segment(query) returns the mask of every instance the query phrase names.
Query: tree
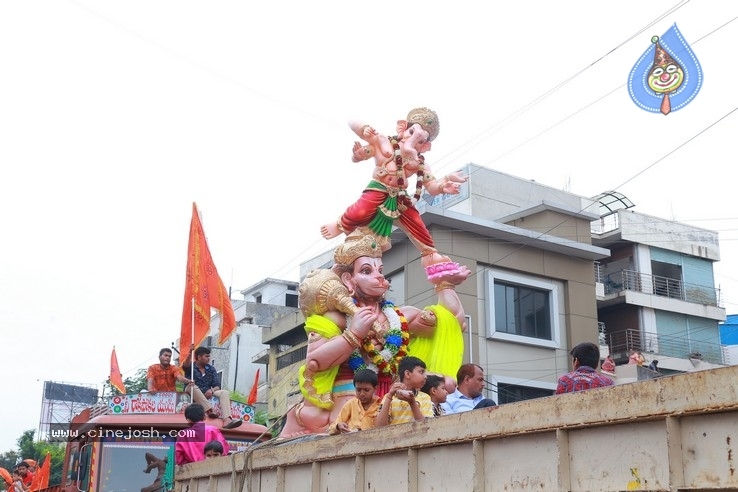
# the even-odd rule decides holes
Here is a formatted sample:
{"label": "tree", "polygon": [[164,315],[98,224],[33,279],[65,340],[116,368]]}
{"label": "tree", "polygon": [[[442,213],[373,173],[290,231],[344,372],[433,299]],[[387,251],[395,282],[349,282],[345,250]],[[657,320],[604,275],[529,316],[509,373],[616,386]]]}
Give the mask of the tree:
{"label": "tree", "polygon": [[[136,371],[135,375],[124,379],[124,384],[127,394],[134,394],[147,389],[147,368],[141,368]],[[104,384],[104,394],[111,395],[120,395],[121,393],[110,385],[110,380],[108,377]]]}
{"label": "tree", "polygon": [[32,459],[36,461],[40,464],[49,452],[51,457],[50,477],[49,484],[61,484],[62,471],[65,455],[65,443],[51,443],[47,441],[34,441],[35,430],[27,430],[18,438],[17,443],[18,449],[5,452],[0,455],[0,466],[10,471],[21,461],[25,459]]}

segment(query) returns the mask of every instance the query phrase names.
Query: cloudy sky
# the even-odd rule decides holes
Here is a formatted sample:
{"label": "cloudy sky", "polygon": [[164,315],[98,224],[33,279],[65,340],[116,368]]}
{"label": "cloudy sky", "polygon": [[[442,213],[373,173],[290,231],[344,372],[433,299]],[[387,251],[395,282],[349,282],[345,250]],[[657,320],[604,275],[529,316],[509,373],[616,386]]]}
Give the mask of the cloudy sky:
{"label": "cloudy sky", "polygon": [[[270,2],[115,1],[10,1],[0,2],[0,163],[0,200],[4,221],[0,253],[0,321],[9,377],[4,378],[0,411],[0,453],[13,448],[22,431],[39,427],[43,380],[101,386],[109,373],[109,355],[115,344],[124,377],[156,361],[156,352],[179,337],[191,203],[198,202],[211,250],[224,282],[237,292],[269,277],[297,280],[297,265],[332,244],[319,237],[319,225],[334,219],[358,195],[370,176],[371,164],[350,162],[354,136],[345,123],[360,118],[388,134],[412,107],[429,106],[438,112],[442,129],[426,159],[438,176],[471,162],[585,196],[616,189],[632,199],[637,211],[720,232],[722,259],[715,272],[728,314],[738,312],[738,216],[734,202],[735,139],[738,132],[737,2],[698,0],[518,2],[342,2],[326,7],[290,0]],[[631,102],[625,85],[630,71],[655,36],[664,33],[676,22],[705,72],[702,90],[690,105],[667,116],[645,112]]]}

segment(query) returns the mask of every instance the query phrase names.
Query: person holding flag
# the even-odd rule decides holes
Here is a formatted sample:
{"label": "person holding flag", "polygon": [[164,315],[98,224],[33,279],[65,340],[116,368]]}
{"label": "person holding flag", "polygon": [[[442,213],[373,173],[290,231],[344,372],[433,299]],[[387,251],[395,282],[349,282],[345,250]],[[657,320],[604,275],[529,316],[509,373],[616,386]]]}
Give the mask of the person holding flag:
{"label": "person holding flag", "polygon": [[20,479],[21,484],[24,490],[29,490],[33,482],[34,474],[30,471],[28,463],[22,461],[16,466],[15,471]]}
{"label": "person holding flag", "polygon": [[[32,492],[43,490],[48,487],[50,478],[51,455],[48,451],[43,462],[43,463],[39,468],[35,461],[33,466],[32,466],[34,474],[30,490]],[[34,460],[24,460],[27,463]]]}
{"label": "person holding flag", "polygon": [[186,360],[184,366],[185,376],[192,379],[194,383],[186,388],[188,392],[192,391],[194,402],[203,406],[207,416],[214,419],[219,417],[213,408],[209,400],[213,397],[218,398],[222,416],[224,429],[231,429],[240,426],[243,422],[240,418],[232,419],[230,396],[229,391],[221,389],[220,376],[214,367],[209,363],[211,350],[206,347],[198,347],[194,353],[194,373],[190,364]]}
{"label": "person holding flag", "polygon": [[186,277],[180,340],[180,354],[191,354],[182,363],[185,368],[185,372],[192,380],[192,384],[186,389],[192,392],[193,400],[203,406],[208,416],[212,418],[218,416],[213,412],[209,399],[213,396],[218,396],[224,420],[223,428],[230,429],[242,425],[242,419],[232,419],[230,412],[230,400],[228,392],[220,388],[220,378],[214,368],[209,363],[210,349],[200,346],[210,330],[211,312],[214,308],[220,315],[219,343],[223,344],[236,329],[235,315],[229,295],[218,273],[209,249],[196,204],[193,202],[189,238]]}

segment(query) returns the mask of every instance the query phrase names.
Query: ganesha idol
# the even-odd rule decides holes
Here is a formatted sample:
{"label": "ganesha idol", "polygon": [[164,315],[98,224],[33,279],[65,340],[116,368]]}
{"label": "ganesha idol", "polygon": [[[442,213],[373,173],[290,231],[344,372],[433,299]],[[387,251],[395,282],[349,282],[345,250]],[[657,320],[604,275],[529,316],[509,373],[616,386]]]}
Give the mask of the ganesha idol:
{"label": "ganesha idol", "polygon": [[299,289],[300,307],[305,317],[305,328],[308,340],[306,363],[299,369],[299,382],[303,400],[288,411],[287,420],[280,436],[286,438],[325,432],[347,401],[354,396],[353,376],[355,371],[368,368],[378,373],[379,383],[377,395],[382,397],[397,378],[398,361],[407,355],[419,356],[426,364],[429,372],[454,376],[462,363],[463,351],[464,310],[455,290],[471,273],[465,266],[459,266],[456,272],[432,280],[438,297],[436,304],[422,309],[410,306],[398,307],[384,299],[390,285],[383,275],[382,248],[377,238],[366,229],[360,228],[346,239],[334,252],[334,266],[330,269],[315,270],[306,276]]}
{"label": "ganesha idol", "polygon": [[[416,108],[409,112],[406,119],[397,121],[396,136],[388,137],[379,133],[371,126],[355,121],[349,122],[349,126],[367,145],[355,142],[352,161],[356,162],[373,158],[375,163],[371,180],[356,203],[352,205],[334,222],[321,227],[321,235],[328,240],[343,233],[349,234],[359,227],[368,227],[377,238],[384,250],[389,249],[392,227],[396,225],[405,232],[410,240],[420,252],[422,263],[430,280],[460,273],[459,265],[437,251],[432,238],[415,206],[424,189],[433,196],[444,194],[459,194],[461,184],[468,179],[460,173],[453,173],[438,179],[434,177],[429,166],[425,162],[423,154],[431,149],[431,143],[439,133],[440,127],[437,114],[428,108]],[[416,176],[415,193],[411,196],[408,192],[408,178]]]}

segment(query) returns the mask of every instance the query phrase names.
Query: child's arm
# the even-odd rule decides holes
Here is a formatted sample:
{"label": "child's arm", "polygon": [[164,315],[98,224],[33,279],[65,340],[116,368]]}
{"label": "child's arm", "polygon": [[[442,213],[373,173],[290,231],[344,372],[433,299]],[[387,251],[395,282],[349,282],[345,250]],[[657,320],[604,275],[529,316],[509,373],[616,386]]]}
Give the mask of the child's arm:
{"label": "child's arm", "polygon": [[347,424],[351,417],[351,401],[348,401],[342,408],[339,413],[339,414],[332,424],[328,427],[328,434],[334,435],[336,434],[348,432],[350,430]]}
{"label": "child's arm", "polygon": [[[413,415],[414,420],[424,420],[426,417],[420,403],[414,396],[412,392],[408,392],[410,393],[405,397],[405,401],[409,404]],[[430,416],[432,416],[432,408],[430,411]]]}
{"label": "child's arm", "polygon": [[392,400],[398,390],[404,388],[403,384],[398,382],[393,384],[390,388],[388,393],[383,398],[380,410],[375,419],[375,427],[384,426],[390,424],[390,417],[392,402]]}
{"label": "child's arm", "polygon": [[385,426],[389,424],[389,419],[392,400],[394,392],[391,392],[386,394],[382,401],[381,407],[375,419],[375,427]]}

